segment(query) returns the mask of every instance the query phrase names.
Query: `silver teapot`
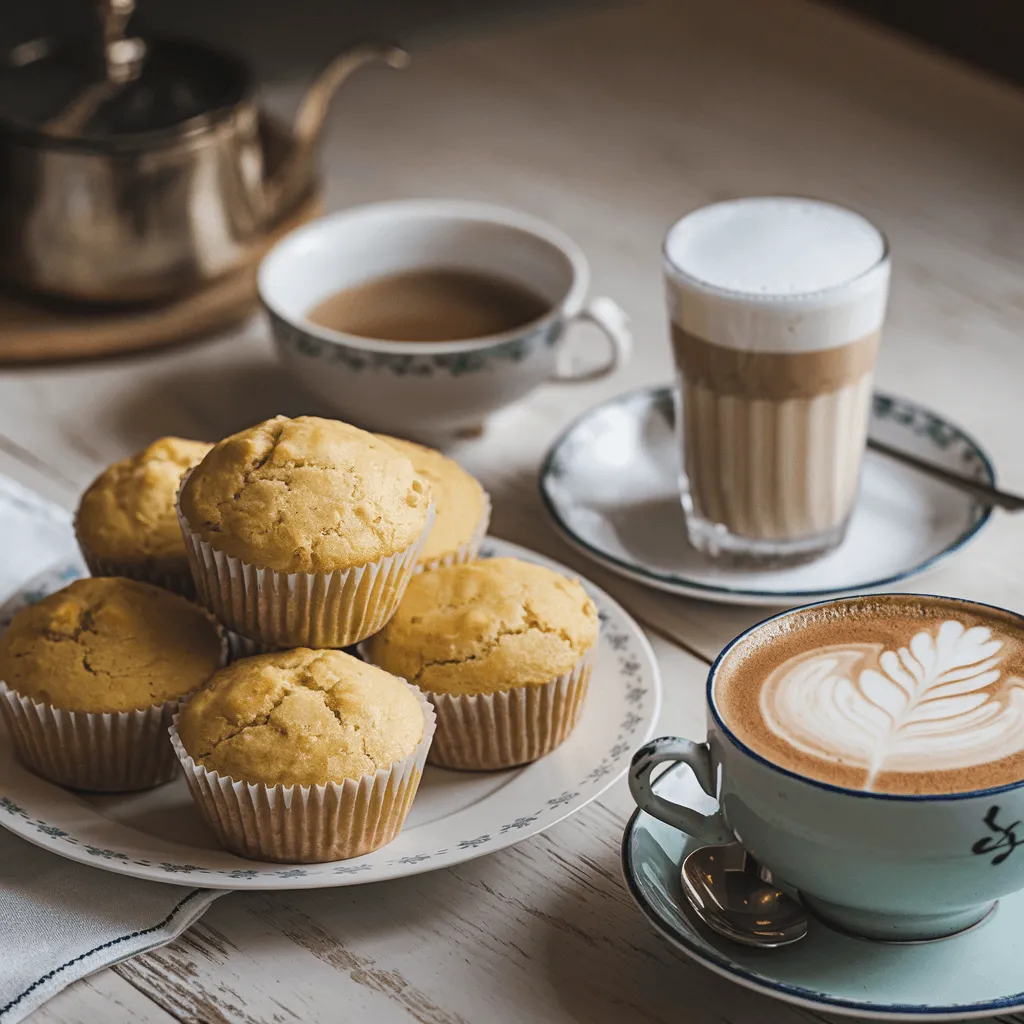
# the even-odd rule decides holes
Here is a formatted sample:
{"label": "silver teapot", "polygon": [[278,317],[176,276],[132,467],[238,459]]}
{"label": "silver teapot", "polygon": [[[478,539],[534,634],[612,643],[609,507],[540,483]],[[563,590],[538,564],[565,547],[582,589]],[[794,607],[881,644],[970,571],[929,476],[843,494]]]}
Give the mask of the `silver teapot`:
{"label": "silver teapot", "polygon": [[128,303],[166,299],[196,288],[237,268],[272,225],[310,193],[314,183],[317,145],[332,95],[349,74],[367,62],[380,60],[399,68],[409,60],[404,50],[386,44],[361,44],[335,58],[308,89],[291,129],[260,110],[250,70],[241,59],[201,43],[168,38],[134,39],[123,36],[132,0],[107,0],[101,60],[84,48],[37,40],[17,46],[0,72],[0,284],[85,302]]}

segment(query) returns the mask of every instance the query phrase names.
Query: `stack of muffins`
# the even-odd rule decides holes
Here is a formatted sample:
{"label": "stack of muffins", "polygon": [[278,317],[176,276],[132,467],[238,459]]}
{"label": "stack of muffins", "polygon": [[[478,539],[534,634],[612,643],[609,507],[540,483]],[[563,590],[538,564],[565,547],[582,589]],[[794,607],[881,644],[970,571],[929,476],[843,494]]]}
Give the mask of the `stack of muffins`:
{"label": "stack of muffins", "polygon": [[[31,770],[64,786],[95,791],[141,790],[170,780],[180,763],[197,806],[223,846],[246,857],[292,863],[357,857],[389,843],[403,826],[426,762],[466,770],[494,770],[530,762],[550,752],[572,732],[586,693],[598,630],[596,609],[579,584],[542,567],[510,559],[475,560],[489,521],[490,503],[480,483],[437,451],[326,419],[276,417],[211,446],[169,437],[110,467],[85,491],[76,518],[77,539],[92,574],[19,613],[0,639],[0,706],[19,756]],[[235,650],[264,652],[232,661]],[[341,650],[357,644],[363,661]]]}

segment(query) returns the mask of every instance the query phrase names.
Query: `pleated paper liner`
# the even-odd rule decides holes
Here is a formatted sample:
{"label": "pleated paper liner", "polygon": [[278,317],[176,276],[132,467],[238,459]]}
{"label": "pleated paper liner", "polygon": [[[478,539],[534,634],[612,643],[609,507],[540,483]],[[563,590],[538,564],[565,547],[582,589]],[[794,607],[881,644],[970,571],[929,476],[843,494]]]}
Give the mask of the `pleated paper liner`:
{"label": "pleated paper liner", "polygon": [[522,686],[483,695],[456,695],[426,692],[437,713],[437,730],[429,762],[442,767],[466,770],[501,770],[535,761],[549,753],[565,741],[575,727],[588,690],[593,661],[589,653],[570,671],[545,684]]}
{"label": "pleated paper liner", "polygon": [[229,851],[250,859],[286,863],[313,863],[347,859],[367,854],[390,843],[399,834],[417,792],[435,731],[435,712],[424,696],[413,686],[424,714],[424,735],[411,756],[373,774],[323,785],[295,786],[252,784],[208,771],[186,752],[177,731],[178,714],[174,715],[170,733],[172,745],[184,770],[193,799],[220,844]]}
{"label": "pleated paper liner", "polygon": [[[591,648],[569,672],[556,677],[546,684],[521,686],[482,695],[456,695],[423,691],[434,707],[437,717],[437,728],[428,762],[441,767],[470,771],[499,770],[529,763],[545,756],[567,739],[576,725],[589,688],[596,648]],[[359,656],[371,663],[364,643],[358,647]]]}
{"label": "pleated paper liner", "polygon": [[148,789],[170,781],[178,771],[177,759],[167,737],[167,731],[178,703],[178,699],[141,710],[117,713],[93,713],[65,711],[17,694],[0,681],[0,708],[19,760],[34,773],[63,786],[92,792],[122,792]]}
{"label": "pleated paper liner", "polygon": [[79,540],[79,548],[92,577],[117,577],[130,579],[151,584],[173,592],[192,601],[196,600],[196,591],[192,575],[187,563],[178,571],[144,562],[123,562],[97,557]]}
{"label": "pleated paper liner", "polygon": [[379,631],[393,615],[415,570],[416,560],[435,518],[433,506],[429,509],[425,527],[417,541],[404,551],[348,570],[325,573],[286,573],[262,568],[220,551],[191,529],[180,509],[179,491],[178,514],[199,599],[229,630],[272,647],[345,648]]}
{"label": "pleated paper liner", "polygon": [[489,496],[484,492],[484,503],[481,515],[470,539],[461,545],[454,551],[418,564],[415,568],[414,573],[437,570],[438,568],[471,562],[475,560],[485,538],[489,527],[492,508]]}

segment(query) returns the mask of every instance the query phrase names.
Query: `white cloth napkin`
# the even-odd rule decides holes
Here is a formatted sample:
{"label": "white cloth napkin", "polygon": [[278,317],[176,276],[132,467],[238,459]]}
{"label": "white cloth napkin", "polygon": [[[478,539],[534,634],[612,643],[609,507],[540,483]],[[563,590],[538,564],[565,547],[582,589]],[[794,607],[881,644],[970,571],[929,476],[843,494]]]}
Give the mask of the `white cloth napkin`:
{"label": "white cloth napkin", "polygon": [[[223,891],[197,889],[133,879],[70,862],[0,830],[0,1024],[14,1024],[72,982],[108,966],[171,941],[194,923]],[[6,477],[0,476],[0,604],[20,585],[55,562],[73,555],[76,550],[69,513]]]}

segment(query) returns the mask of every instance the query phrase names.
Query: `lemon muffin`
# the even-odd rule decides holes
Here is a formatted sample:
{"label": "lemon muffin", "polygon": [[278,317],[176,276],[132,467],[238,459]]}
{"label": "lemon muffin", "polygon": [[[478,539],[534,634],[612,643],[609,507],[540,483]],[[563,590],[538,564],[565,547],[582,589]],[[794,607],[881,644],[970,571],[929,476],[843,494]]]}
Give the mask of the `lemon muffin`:
{"label": "lemon muffin", "polygon": [[66,786],[93,791],[141,790],[169,780],[177,769],[174,755],[166,731],[180,698],[201,686],[224,661],[225,649],[221,628],[206,611],[179,596],[146,583],[118,578],[82,579],[20,611],[0,639],[0,705],[20,759],[36,773]]}
{"label": "lemon muffin", "polygon": [[175,508],[175,502],[182,475],[201,460],[211,448],[210,444],[173,437],[164,437],[154,442],[137,454],[113,464],[97,477],[82,496],[75,519],[76,536],[86,562],[93,576],[120,576],[150,582],[189,596],[194,596],[194,588]]}
{"label": "lemon muffin", "polygon": [[345,647],[377,631],[392,614],[410,578],[434,517],[429,488],[407,457],[373,435],[338,421],[309,417],[277,417],[222,440],[187,477],[180,495],[179,515],[198,595],[220,620],[236,632],[274,647]]}
{"label": "lemon muffin", "polygon": [[414,683],[426,693],[437,713],[437,732],[431,754],[432,762],[448,767],[479,770],[504,768],[538,759],[559,745],[571,733],[586,694],[599,627],[596,607],[579,583],[542,566],[503,557],[443,568],[414,577],[393,619],[363,646],[366,656],[373,663]]}
{"label": "lemon muffin", "polygon": [[221,844],[240,855],[263,860],[310,862],[343,859],[365,854],[391,841],[399,832],[417,790],[433,732],[433,712],[427,700],[405,681],[340,651],[302,648],[247,658],[219,671],[181,710],[172,729],[172,741],[185,769],[193,797]]}
{"label": "lemon muffin", "polygon": [[479,482],[457,463],[440,452],[413,442],[384,435],[376,435],[409,457],[417,473],[430,485],[436,516],[435,522],[419,555],[417,571],[435,569],[441,566],[471,561],[476,557],[489,525],[491,507],[489,497]]}

